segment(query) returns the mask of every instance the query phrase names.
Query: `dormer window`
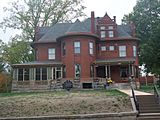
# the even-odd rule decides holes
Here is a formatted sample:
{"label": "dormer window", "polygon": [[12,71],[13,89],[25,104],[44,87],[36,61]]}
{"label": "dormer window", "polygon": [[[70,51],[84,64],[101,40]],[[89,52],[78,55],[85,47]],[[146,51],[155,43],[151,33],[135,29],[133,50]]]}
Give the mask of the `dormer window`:
{"label": "dormer window", "polygon": [[109,38],[114,37],[114,35],[113,31],[108,31],[108,37],[111,37]]}
{"label": "dormer window", "polygon": [[105,31],[101,31],[100,34],[101,38],[105,38],[106,36],[106,32]]}
{"label": "dormer window", "polygon": [[105,30],[105,26],[101,26],[100,29],[101,30]]}
{"label": "dormer window", "polygon": [[109,30],[113,30],[113,26],[108,26],[108,28]]}

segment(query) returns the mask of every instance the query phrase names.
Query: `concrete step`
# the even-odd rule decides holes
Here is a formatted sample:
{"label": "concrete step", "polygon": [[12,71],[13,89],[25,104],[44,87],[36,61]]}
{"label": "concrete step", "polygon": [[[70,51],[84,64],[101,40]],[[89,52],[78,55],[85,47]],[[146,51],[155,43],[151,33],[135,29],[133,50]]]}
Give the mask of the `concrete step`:
{"label": "concrete step", "polygon": [[160,113],[145,113],[143,114],[139,114],[139,117],[138,115],[137,120],[160,120]]}

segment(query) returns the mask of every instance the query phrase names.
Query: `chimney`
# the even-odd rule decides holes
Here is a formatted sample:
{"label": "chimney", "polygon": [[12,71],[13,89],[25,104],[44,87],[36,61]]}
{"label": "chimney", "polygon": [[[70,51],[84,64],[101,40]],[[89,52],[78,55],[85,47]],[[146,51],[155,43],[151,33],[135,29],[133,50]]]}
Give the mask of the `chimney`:
{"label": "chimney", "polygon": [[116,16],[113,16],[113,19],[116,24]]}
{"label": "chimney", "polygon": [[92,11],[91,14],[91,33],[95,33],[95,20],[94,11]]}
{"label": "chimney", "polygon": [[136,32],[135,28],[136,30],[135,25],[132,21],[129,23],[131,28],[133,38],[134,37],[136,36]]}

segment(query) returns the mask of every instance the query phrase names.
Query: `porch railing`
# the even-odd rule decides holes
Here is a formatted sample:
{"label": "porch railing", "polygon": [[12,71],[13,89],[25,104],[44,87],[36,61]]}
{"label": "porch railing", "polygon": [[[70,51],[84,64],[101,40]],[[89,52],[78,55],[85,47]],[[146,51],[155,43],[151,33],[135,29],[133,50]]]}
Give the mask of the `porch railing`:
{"label": "porch railing", "polygon": [[139,113],[139,104],[136,97],[133,86],[131,85],[132,96],[135,104],[136,109]]}

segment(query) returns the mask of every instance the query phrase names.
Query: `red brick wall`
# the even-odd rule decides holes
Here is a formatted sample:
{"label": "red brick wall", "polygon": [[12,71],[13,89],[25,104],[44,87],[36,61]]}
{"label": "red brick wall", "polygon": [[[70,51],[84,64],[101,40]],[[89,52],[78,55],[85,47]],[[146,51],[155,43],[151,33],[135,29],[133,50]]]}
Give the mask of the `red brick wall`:
{"label": "red brick wall", "polygon": [[[81,66],[81,76],[82,78],[86,78],[90,77],[90,65],[92,64],[96,57],[96,54],[95,49],[94,49],[94,54],[92,55],[89,54],[89,43],[91,40],[94,44],[94,48],[95,48],[95,43],[95,39],[90,37],[79,37],[73,36],[75,37],[68,37],[63,39],[63,43],[64,41],[66,45],[66,54],[64,57],[62,54],[62,61],[66,67],[66,77],[69,78],[73,78],[75,75],[74,65],[76,64],[80,64]],[[81,50],[80,54],[74,54],[74,41],[80,41],[81,46]]]}
{"label": "red brick wall", "polygon": [[[97,59],[101,59],[114,58],[119,58],[119,46],[124,45],[126,46],[127,54],[126,52],[127,56],[126,58],[130,58],[133,57],[133,45],[134,45],[138,46],[137,45],[136,41],[127,40],[121,41],[115,40],[117,41],[112,42],[114,41],[108,41],[103,43],[99,43],[98,46],[99,46],[99,50],[97,50]],[[108,49],[110,45],[111,45],[115,46],[115,50],[113,51],[109,51]],[[107,50],[105,51],[101,51],[101,47],[102,45],[105,46],[107,46]]]}
{"label": "red brick wall", "polygon": [[59,43],[42,43],[40,44],[36,44],[35,49],[38,51],[36,57],[37,55],[37,61],[47,61],[48,59],[48,48],[55,48],[56,53],[55,58],[54,62],[55,61],[60,61],[61,59],[61,52],[60,45],[57,44]]}
{"label": "red brick wall", "polygon": [[148,76],[146,77],[140,77],[139,80],[140,84],[146,84],[146,82],[149,83],[154,83],[154,76]]}

